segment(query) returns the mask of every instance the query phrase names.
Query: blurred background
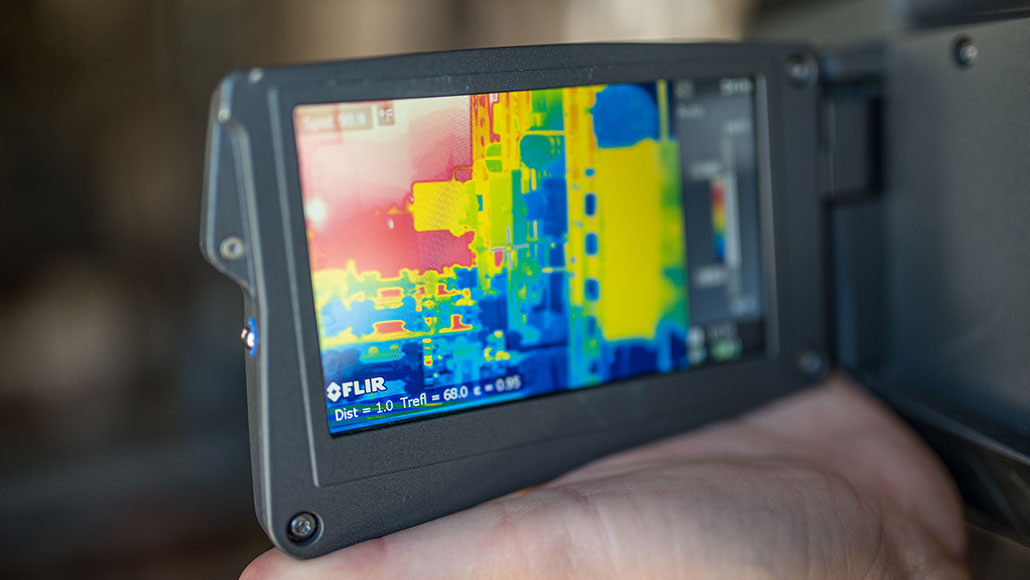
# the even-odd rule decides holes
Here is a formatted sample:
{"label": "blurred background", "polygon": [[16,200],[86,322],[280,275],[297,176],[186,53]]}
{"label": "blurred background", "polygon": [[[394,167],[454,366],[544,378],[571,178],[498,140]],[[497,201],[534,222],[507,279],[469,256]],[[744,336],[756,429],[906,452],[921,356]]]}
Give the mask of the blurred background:
{"label": "blurred background", "polygon": [[243,307],[239,290],[201,260],[197,241],[208,100],[219,79],[233,68],[402,52],[500,45],[596,40],[681,38],[798,37],[839,42],[884,34],[897,28],[885,1],[633,0],[8,0],[0,10],[0,523],[0,576],[44,578],[234,578],[252,558],[270,547],[253,514],[240,325]]}

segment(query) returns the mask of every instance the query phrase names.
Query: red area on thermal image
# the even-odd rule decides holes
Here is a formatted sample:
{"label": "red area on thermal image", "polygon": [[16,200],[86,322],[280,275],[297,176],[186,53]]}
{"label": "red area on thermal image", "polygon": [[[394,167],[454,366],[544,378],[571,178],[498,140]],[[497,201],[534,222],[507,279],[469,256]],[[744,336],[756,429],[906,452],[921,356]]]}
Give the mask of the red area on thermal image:
{"label": "red area on thermal image", "polygon": [[373,324],[374,332],[378,334],[386,334],[401,333],[406,331],[405,325],[405,321],[401,320],[397,320],[393,321],[388,321],[378,322]]}
{"label": "red area on thermal image", "polygon": [[[472,154],[469,100],[466,96],[420,102],[417,106],[401,101],[394,102],[395,124],[354,131],[329,130],[297,133],[301,178],[305,203],[314,202],[320,209],[312,214],[306,205],[311,266],[313,270],[346,269],[352,261],[357,272],[376,272],[383,278],[396,278],[405,269],[419,272],[440,271],[449,266],[475,267],[475,255],[469,248],[475,233],[456,236],[449,231],[415,231],[409,208],[413,183],[429,181],[447,181],[455,177],[471,177]],[[297,117],[301,125],[310,115],[330,116],[338,110],[334,106],[307,109]],[[354,159],[361,163],[340,162]]]}
{"label": "red area on thermal image", "polygon": [[419,232],[414,229],[413,216],[405,213],[357,217],[336,222],[316,233],[310,241],[312,266],[316,269],[345,269],[349,261],[353,261],[358,272],[376,271],[384,278],[398,277],[403,268],[422,272],[430,270],[441,271],[446,267],[456,265],[471,267],[475,266],[475,255],[469,247],[475,237],[472,231],[457,238],[448,231],[431,231]]}
{"label": "red area on thermal image", "polygon": [[473,326],[465,324],[462,319],[462,315],[458,314],[451,314],[451,326],[449,330],[454,331],[459,331],[470,330],[474,328]]}

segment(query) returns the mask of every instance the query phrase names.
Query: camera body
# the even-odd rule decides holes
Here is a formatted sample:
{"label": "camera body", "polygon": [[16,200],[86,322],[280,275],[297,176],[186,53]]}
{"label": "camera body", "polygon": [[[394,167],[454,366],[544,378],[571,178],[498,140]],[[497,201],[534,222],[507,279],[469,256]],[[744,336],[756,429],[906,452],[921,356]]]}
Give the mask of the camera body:
{"label": "camera body", "polygon": [[[804,45],[744,44],[599,44],[487,49],[240,71],[225,77],[212,102],[201,246],[208,261],[244,288],[247,381],[256,510],[262,526],[278,547],[302,559],[379,536],[545,481],[602,455],[741,412],[816,382],[837,362],[863,376],[915,422],[940,430],[947,415],[892,387],[904,348],[880,339],[900,335],[919,320],[882,317],[894,300],[901,306],[921,290],[886,293],[884,255],[908,238],[884,233],[884,222],[908,216],[884,206],[890,195],[871,195],[885,176],[910,174],[881,164],[884,140],[898,139],[882,106],[885,76],[905,65],[878,51],[818,55]],[[389,203],[369,199],[392,195],[395,180],[411,189]]]}

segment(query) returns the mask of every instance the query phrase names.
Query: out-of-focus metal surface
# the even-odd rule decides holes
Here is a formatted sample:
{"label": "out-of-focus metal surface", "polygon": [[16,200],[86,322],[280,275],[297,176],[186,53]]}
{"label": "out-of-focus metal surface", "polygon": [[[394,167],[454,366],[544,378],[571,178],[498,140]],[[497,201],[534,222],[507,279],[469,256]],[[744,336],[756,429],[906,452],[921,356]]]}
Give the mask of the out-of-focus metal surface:
{"label": "out-of-focus metal surface", "polygon": [[[1025,58],[1030,42],[1030,19],[923,34],[894,44],[888,55],[885,114],[887,185],[886,193],[888,306],[886,347],[891,380],[925,397],[942,398],[1019,436],[1009,443],[1027,453],[1030,433],[1030,196],[1030,59]],[[954,60],[954,43],[972,37],[979,49],[978,62],[965,68]]]}
{"label": "out-of-focus metal surface", "polygon": [[[873,76],[887,78],[884,106],[888,148],[880,154],[887,171],[882,194],[834,206],[829,215],[836,359],[868,382],[915,426],[951,469],[977,525],[971,528],[970,565],[975,578],[1012,578],[1026,575],[1030,550],[987,529],[1009,535],[1025,533],[1030,490],[1026,473],[1027,422],[1029,321],[1025,301],[1028,265],[1027,151],[1027,22],[1009,21],[901,35],[901,29],[975,20],[950,9],[935,16],[926,7],[963,4],[984,10],[999,2],[890,2],[886,0],[842,0],[838,2],[799,2],[760,9],[751,33],[766,38],[805,38],[830,47],[830,77],[851,77],[856,64],[864,71],[869,50],[855,50],[855,40],[870,40],[886,49],[882,70]],[[956,59],[965,40],[975,45],[975,59]],[[1013,16],[1015,12],[995,12],[994,17]]]}
{"label": "out-of-focus metal surface", "polygon": [[[916,34],[890,44],[885,71],[885,192],[883,198],[885,299],[883,357],[880,390],[916,423],[955,473],[969,503],[999,520],[1024,541],[1030,539],[1030,227],[1030,62],[1025,55],[1030,42],[1030,20],[1013,20]],[[962,44],[975,42],[976,59],[960,59]]]}

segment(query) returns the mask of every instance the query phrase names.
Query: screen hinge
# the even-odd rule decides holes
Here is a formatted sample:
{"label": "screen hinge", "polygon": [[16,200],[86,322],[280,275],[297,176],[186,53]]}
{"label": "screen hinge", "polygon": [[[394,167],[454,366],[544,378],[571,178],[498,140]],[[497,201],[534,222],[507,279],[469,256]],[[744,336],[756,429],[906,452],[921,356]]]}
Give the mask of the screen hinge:
{"label": "screen hinge", "polygon": [[819,178],[820,190],[823,200],[830,203],[845,203],[865,200],[874,197],[880,192],[882,183],[882,120],[883,48],[877,47],[824,54],[820,63],[823,81],[820,109],[820,145]]}

